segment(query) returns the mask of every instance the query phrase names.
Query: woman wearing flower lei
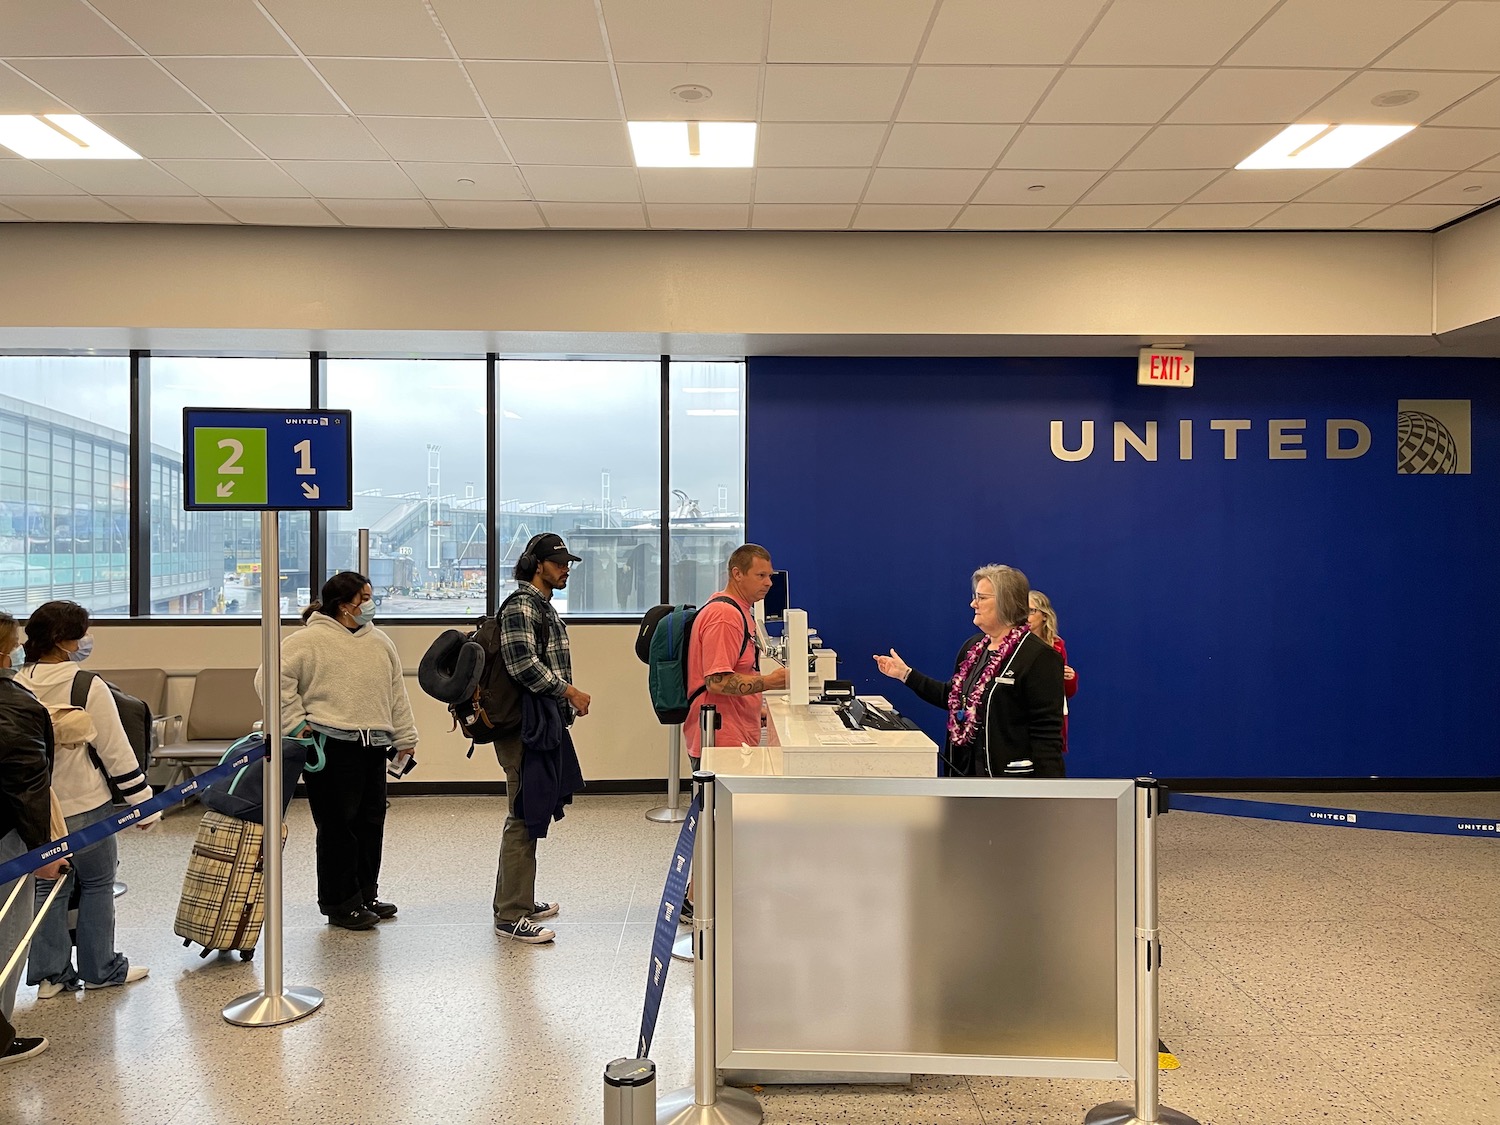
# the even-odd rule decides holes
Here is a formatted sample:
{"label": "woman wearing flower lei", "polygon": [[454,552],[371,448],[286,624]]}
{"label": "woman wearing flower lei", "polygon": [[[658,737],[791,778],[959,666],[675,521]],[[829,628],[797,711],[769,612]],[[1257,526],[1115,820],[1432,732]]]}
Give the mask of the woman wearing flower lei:
{"label": "woman wearing flower lei", "polygon": [[1011,567],[993,564],[975,570],[971,579],[973,623],[981,632],[965,641],[959,651],[951,679],[939,680],[910,668],[895,651],[873,657],[882,673],[903,682],[925,701],[947,709],[948,721],[943,757],[952,775],[976,777],[1063,777],[1062,734],[1065,666],[1058,652],[1028,629],[1029,587],[1025,574]]}

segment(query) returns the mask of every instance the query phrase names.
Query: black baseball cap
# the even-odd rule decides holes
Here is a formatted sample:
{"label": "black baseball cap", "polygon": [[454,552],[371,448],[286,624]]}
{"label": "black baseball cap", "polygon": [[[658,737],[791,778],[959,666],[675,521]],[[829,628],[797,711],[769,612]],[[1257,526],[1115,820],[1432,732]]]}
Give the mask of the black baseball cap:
{"label": "black baseball cap", "polygon": [[540,561],[581,561],[581,557],[569,552],[563,539],[555,533],[545,533],[538,536],[531,548],[530,553]]}

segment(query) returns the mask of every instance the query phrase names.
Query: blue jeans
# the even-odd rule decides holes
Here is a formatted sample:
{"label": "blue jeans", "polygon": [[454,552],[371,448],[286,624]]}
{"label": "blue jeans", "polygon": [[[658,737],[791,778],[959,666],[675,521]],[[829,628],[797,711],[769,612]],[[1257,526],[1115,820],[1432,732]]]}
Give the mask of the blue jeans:
{"label": "blue jeans", "polygon": [[[66,909],[59,903],[45,918],[34,939],[28,963],[28,983],[34,985],[46,980],[76,986],[79,980],[94,985],[123,983],[129,966],[127,958],[114,950],[115,922],[113,887],[118,862],[117,839],[111,836],[68,858],[81,892],[76,927],[78,962],[76,971],[72,963]],[[65,818],[69,834],[107,817],[113,810],[108,802],[92,810]],[[38,910],[53,885],[52,881],[36,880],[36,903]]]}
{"label": "blue jeans", "polygon": [[[0,923],[0,967],[12,955],[23,937],[32,917],[32,892],[29,886],[21,891],[20,899]],[[15,999],[20,977],[20,966],[17,971],[0,983],[0,1012],[8,1021],[13,1013]],[[28,852],[19,832],[13,830],[0,838],[0,865]],[[18,882],[31,882],[31,875],[0,885],[0,906],[4,906]]]}

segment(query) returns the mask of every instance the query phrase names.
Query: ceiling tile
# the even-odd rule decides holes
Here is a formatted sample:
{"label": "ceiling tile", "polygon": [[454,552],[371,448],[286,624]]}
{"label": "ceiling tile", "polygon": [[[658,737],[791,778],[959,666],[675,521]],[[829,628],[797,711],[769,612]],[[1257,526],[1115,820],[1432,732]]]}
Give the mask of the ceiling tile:
{"label": "ceiling tile", "polygon": [[318,70],[355,114],[443,117],[471,117],[483,115],[483,109],[465,77],[461,65],[451,60],[401,59],[338,59],[320,58],[313,61]]}
{"label": "ceiling tile", "polygon": [[885,121],[892,116],[907,75],[906,68],[882,66],[813,66],[773,65],[766,68],[761,119],[768,121]]}
{"label": "ceiling tile", "polygon": [[37,161],[38,165],[92,194],[181,196],[198,194],[194,190],[154,164],[143,160],[63,160],[59,161]]}
{"label": "ceiling tile", "polygon": [[531,0],[433,0],[432,6],[456,51],[464,59],[517,60],[521,59],[594,61],[606,58],[597,10],[592,0],[548,0],[544,5]]}
{"label": "ceiling tile", "polygon": [[1417,26],[1444,7],[1443,0],[1360,0],[1355,17],[1346,0],[1286,0],[1226,61],[1234,66],[1363,68]]}
{"label": "ceiling tile", "polygon": [[1351,76],[1352,71],[1274,69],[1235,69],[1221,68],[1212,73],[1203,84],[1172,112],[1168,120],[1175,123],[1235,123],[1284,124],[1294,121]]}
{"label": "ceiling tile", "polygon": [[126,216],[93,196],[80,195],[76,196],[15,196],[2,199],[5,205],[36,221],[82,221],[115,222],[125,221]]}
{"label": "ceiling tile", "polygon": [[1424,126],[1416,129],[1374,154],[1362,163],[1364,167],[1374,167],[1459,170],[1468,168],[1500,153],[1500,128],[1486,129],[1461,129]]}
{"label": "ceiling tile", "polygon": [[101,197],[103,201],[134,220],[144,222],[195,224],[209,223],[220,224],[232,223],[237,221],[206,200],[195,197],[167,198],[152,196],[120,196],[108,195]]}
{"label": "ceiling tile", "polygon": [[309,193],[271,160],[251,160],[173,160],[160,162],[161,167],[203,195],[241,198],[262,197],[301,197]]}
{"label": "ceiling tile", "polygon": [[1299,202],[1357,203],[1397,203],[1437,183],[1446,177],[1446,173],[1414,170],[1391,170],[1367,168],[1356,168],[1338,172],[1328,180],[1299,197]]}
{"label": "ceiling tile", "polygon": [[642,194],[648,203],[749,203],[752,197],[754,169],[705,169],[645,168],[638,171]]}
{"label": "ceiling tile", "polygon": [[[1397,71],[1365,71],[1328,98],[1314,105],[1298,118],[1303,121],[1347,123],[1418,124],[1434,116],[1490,81],[1495,74],[1475,74]],[[1385,107],[1375,106],[1372,100],[1379,95],[1398,90],[1416,90],[1420,92],[1416,99],[1404,105]]]}
{"label": "ceiling tile", "polygon": [[0,62],[0,114],[38,114],[54,112],[72,112],[65,100],[44,90],[4,64]]}
{"label": "ceiling tile", "polygon": [[1214,170],[1166,170],[1158,171],[1132,170],[1113,172],[1105,176],[1084,198],[1086,204],[1143,204],[1180,203],[1191,197],[1219,174]]}
{"label": "ceiling tile", "polygon": [[490,122],[481,118],[447,118],[366,116],[360,119],[390,157],[399,161],[476,161],[485,163],[508,162],[509,157]]}
{"label": "ceiling tile", "polygon": [[146,158],[254,159],[259,156],[255,149],[217,116],[201,114],[128,115],[91,115],[89,120]]}
{"label": "ceiling tile", "polygon": [[908,168],[990,168],[1019,129],[1016,125],[1004,125],[902,123],[893,126],[880,158],[880,164],[885,167]]}
{"label": "ceiling tile", "polygon": [[1186,203],[1174,209],[1155,224],[1155,229],[1241,229],[1252,225],[1276,210],[1279,204],[1275,202],[1251,203],[1194,203]]}
{"label": "ceiling tile", "polygon": [[406,0],[317,0],[316,4],[300,0],[259,0],[306,56],[350,56],[373,58],[449,59],[450,52],[423,4]]}
{"label": "ceiling tile", "polygon": [[583,62],[540,62],[530,61],[496,62],[480,61],[467,63],[467,69],[492,117],[510,118],[567,119],[620,119],[621,112],[609,66],[603,63]]}
{"label": "ceiling tile", "polygon": [[387,161],[289,161],[281,161],[281,167],[315,196],[330,198],[366,198],[389,199],[418,197],[419,192],[397,164]]}
{"label": "ceiling tile", "polygon": [[184,58],[164,58],[163,64],[216,112],[261,114],[280,113],[339,114],[346,110],[302,59],[240,58]]}
{"label": "ceiling tile", "polygon": [[1066,207],[1059,205],[1027,206],[1019,205],[976,204],[965,208],[953,224],[954,229],[1026,231],[1047,229],[1066,211]]}
{"label": "ceiling tile", "polygon": [[637,229],[646,227],[645,213],[642,204],[545,202],[538,204],[548,224],[553,227],[595,229]]}
{"label": "ceiling tile", "polygon": [[1431,230],[1466,214],[1471,208],[1461,205],[1426,205],[1405,203],[1391,206],[1356,225],[1361,229]]}
{"label": "ceiling tile", "polygon": [[27,221],[26,216],[17,211],[5,206],[0,206],[0,221],[10,222],[23,221]]}
{"label": "ceiling tile", "polygon": [[976,204],[1004,204],[1030,206],[1049,205],[1069,205],[1075,202],[1101,178],[1099,171],[1026,171],[1002,170],[992,172],[974,198]]}
{"label": "ceiling tile", "polygon": [[7,57],[135,55],[137,50],[86,4],[76,0],[46,0],[45,6],[23,0],[11,0],[0,5],[0,53]]}
{"label": "ceiling tile", "polygon": [[1500,169],[1493,171],[1469,171],[1451,177],[1412,197],[1408,202],[1418,204],[1462,205],[1466,207],[1481,206],[1500,196]]}
{"label": "ceiling tile", "polygon": [[757,165],[763,167],[786,166],[806,167],[823,166],[867,166],[874,163],[887,127],[882,124],[854,124],[840,125],[785,123],[765,123],[758,130]]}
{"label": "ceiling tile", "polygon": [[868,168],[760,168],[755,179],[755,203],[857,203],[860,199],[870,175]]}
{"label": "ceiling tile", "polygon": [[1041,17],[1033,0],[945,0],[930,34],[921,61],[925,63],[970,63],[1060,65],[1067,61],[1108,0],[1049,0]]}
{"label": "ceiling tile", "polygon": [[1160,125],[1122,162],[1124,168],[1232,168],[1280,132],[1282,125]]}
{"label": "ceiling tile", "polygon": [[961,210],[960,206],[865,204],[858,209],[853,225],[854,229],[894,230],[924,230],[948,228]]}
{"label": "ceiling tile", "polygon": [[[684,120],[715,121],[757,121],[760,69],[754,66],[723,64],[708,65],[676,63],[660,64],[628,63],[616,65],[626,119],[637,121]],[[683,85],[703,86],[712,91],[712,96],[697,102],[685,103],[672,96],[670,90]]]}
{"label": "ceiling tile", "polygon": [[594,166],[634,166],[626,125],[621,121],[502,121],[497,122],[507,147],[516,163]]}
{"label": "ceiling tile", "polygon": [[855,15],[845,0],[798,0],[793,4],[773,5],[767,52],[768,62],[806,62],[909,63],[914,60],[933,7],[930,3],[913,3],[908,0],[862,0]]}
{"label": "ceiling tile", "polygon": [[32,162],[17,159],[0,161],[0,195],[32,195],[55,196],[84,193],[80,189]]}
{"label": "ceiling tile", "polygon": [[916,68],[901,104],[897,119],[904,121],[999,123],[1018,123],[1026,120],[1057,72],[1054,68],[950,66],[921,66]]}
{"label": "ceiling tile", "polygon": [[550,201],[589,202],[637,202],[642,197],[635,169],[618,167],[581,167],[546,165],[527,165],[520,169],[534,199]]}
{"label": "ceiling tile", "polygon": [[874,172],[863,199],[868,203],[913,204],[966,204],[987,173],[981,170],[879,168]]}
{"label": "ceiling tile", "polygon": [[147,113],[204,112],[200,102],[149,59],[142,57],[127,58],[87,58],[13,59],[10,64],[37,83],[64,100],[79,113]]}
{"label": "ceiling tile", "polygon": [[1149,131],[1146,127],[1114,125],[1029,125],[1023,128],[1001,162],[1002,167],[1019,168],[1110,169]]}
{"label": "ceiling tile", "polygon": [[525,202],[435,200],[430,204],[448,226],[457,228],[478,229],[516,229],[539,228],[545,224],[536,204]]}
{"label": "ceiling tile", "polygon": [[338,223],[316,200],[308,199],[217,198],[211,202],[241,222],[251,225],[286,226],[334,226]]}
{"label": "ceiling tile", "polygon": [[1434,19],[1377,61],[1379,66],[1437,70],[1494,70],[1496,66],[1496,44],[1500,44],[1500,3],[1463,1],[1452,4]]}
{"label": "ceiling tile", "polygon": [[648,204],[646,209],[650,225],[656,229],[740,229],[749,226],[749,204]]}
{"label": "ceiling tile", "polygon": [[618,62],[761,62],[771,0],[745,0],[730,4],[705,4],[698,0],[603,0],[601,4],[613,58]]}
{"label": "ceiling tile", "polygon": [[1099,206],[1079,205],[1071,208],[1055,223],[1053,229],[1098,230],[1144,229],[1153,225],[1171,209],[1165,205],[1117,205]]}
{"label": "ceiling tile", "polygon": [[1500,122],[1500,80],[1496,80],[1431,119],[1428,124],[1449,127],[1492,127]]}
{"label": "ceiling tile", "polygon": [[[143,50],[153,55],[293,55],[294,50],[263,15],[257,5],[239,0],[193,0],[187,19],[183,5],[175,0],[91,0],[93,6],[136,42]],[[69,50],[65,54],[84,53]]]}
{"label": "ceiling tile", "polygon": [[347,116],[282,115],[232,115],[226,119],[265,155],[273,159],[332,159],[365,160],[385,159],[387,154],[371,137],[358,119]]}
{"label": "ceiling tile", "polygon": [[1324,169],[1266,170],[1259,169],[1242,171],[1232,170],[1227,172],[1194,196],[1193,203],[1240,203],[1285,202],[1295,199],[1335,175],[1337,171]]}
{"label": "ceiling tile", "polygon": [[1180,65],[1216,65],[1280,0],[1236,0],[1232,3],[1206,3],[1201,0],[1115,0],[1078,52],[1074,61],[1080,64],[1132,64],[1144,59],[1168,59]]}
{"label": "ceiling tile", "polygon": [[528,198],[527,188],[514,164],[439,163],[404,162],[400,165],[424,196],[431,199],[523,200]]}
{"label": "ceiling tile", "polygon": [[761,229],[804,230],[845,230],[852,219],[855,209],[854,204],[789,204],[757,203],[752,210],[751,227]]}
{"label": "ceiling tile", "polygon": [[1106,124],[1157,123],[1208,72],[1196,68],[1141,67],[1068,67],[1032,117],[1032,121],[1040,123]]}
{"label": "ceiling tile", "polygon": [[401,199],[329,199],[323,201],[325,207],[347,226],[367,228],[425,228],[442,226],[443,222],[425,201]]}
{"label": "ceiling tile", "polygon": [[1259,228],[1276,229],[1348,229],[1383,208],[1381,204],[1327,203],[1304,203],[1294,202],[1285,205],[1257,224]]}

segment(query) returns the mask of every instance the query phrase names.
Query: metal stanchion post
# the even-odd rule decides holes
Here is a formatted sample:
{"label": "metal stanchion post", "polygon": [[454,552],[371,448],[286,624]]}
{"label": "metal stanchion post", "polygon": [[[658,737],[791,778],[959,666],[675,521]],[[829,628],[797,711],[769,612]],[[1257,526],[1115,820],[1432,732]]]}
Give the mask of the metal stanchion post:
{"label": "metal stanchion post", "polygon": [[263,838],[265,914],[264,934],[266,951],[263,990],[233,999],[221,1014],[228,1022],[241,1026],[264,1027],[287,1023],[306,1016],[322,1005],[324,998],[319,990],[304,986],[284,986],[282,974],[282,865],[283,785],[280,698],[280,588],[278,512],[262,512],[261,528],[262,694],[264,698],[263,727],[267,745],[264,767]]}
{"label": "metal stanchion post", "polygon": [[[698,762],[702,763],[702,755],[705,750],[716,745],[716,732],[721,722],[716,706],[706,703],[701,706],[698,720],[700,727],[700,755]],[[694,934],[690,932],[681,936],[674,944],[672,954],[673,960],[688,961],[694,960]],[[694,868],[698,869],[697,851],[695,847]],[[700,836],[702,819],[700,814]]]}
{"label": "metal stanchion post", "polygon": [[674,823],[683,821],[686,817],[686,810],[679,807],[680,795],[680,770],[682,729],[680,725],[674,724],[669,727],[669,742],[667,772],[667,793],[665,805],[650,809],[646,814],[647,818],[656,822]]}
{"label": "metal stanchion post", "polygon": [[715,774],[700,769],[694,776],[700,792],[700,815],[694,852],[695,902],[694,936],[697,955],[694,974],[695,1067],[693,1087],[676,1090],[657,1101],[656,1125],[758,1125],[763,1119],[763,1110],[756,1098],[745,1090],[718,1086],[716,1035],[715,830]]}
{"label": "metal stanchion post", "polygon": [[604,1074],[604,1102],[603,1125],[654,1125],[656,1111],[656,1072],[654,1063],[648,1058],[619,1058],[607,1064]]}
{"label": "metal stanchion post", "polygon": [[1183,1112],[1159,1105],[1159,1030],[1158,991],[1161,956],[1157,911],[1156,827],[1160,809],[1160,786],[1155,778],[1138,778],[1136,784],[1135,878],[1136,951],[1136,1029],[1135,1034],[1136,1094],[1134,1103],[1112,1102],[1097,1106],[1086,1114],[1085,1125],[1198,1125],[1197,1121]]}

